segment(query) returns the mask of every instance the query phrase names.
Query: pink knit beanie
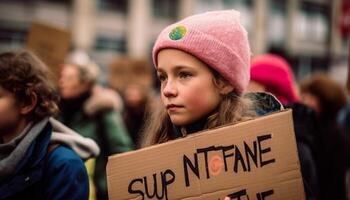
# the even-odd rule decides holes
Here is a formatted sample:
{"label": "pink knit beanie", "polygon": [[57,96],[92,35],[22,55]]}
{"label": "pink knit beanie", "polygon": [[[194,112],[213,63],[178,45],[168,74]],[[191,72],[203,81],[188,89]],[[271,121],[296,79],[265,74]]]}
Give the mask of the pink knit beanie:
{"label": "pink knit beanie", "polygon": [[266,87],[267,92],[270,92],[276,96],[278,100],[280,100],[282,104],[287,105],[287,104],[299,101],[298,93],[295,84],[293,73],[290,66],[287,61],[283,58],[279,56],[271,54],[264,54],[266,55],[261,55],[253,58],[251,65],[251,79],[262,84]]}
{"label": "pink knit beanie", "polygon": [[234,10],[228,10],[226,11],[213,11],[191,16],[167,27],[161,32],[157,39],[153,48],[153,53],[152,55],[154,64],[157,68],[157,56],[160,50],[167,48],[179,49],[194,56],[215,70],[224,78],[230,82],[238,95],[242,95],[244,92],[248,84],[250,76],[249,71],[251,54],[246,30],[242,26],[240,23],[240,13]]}

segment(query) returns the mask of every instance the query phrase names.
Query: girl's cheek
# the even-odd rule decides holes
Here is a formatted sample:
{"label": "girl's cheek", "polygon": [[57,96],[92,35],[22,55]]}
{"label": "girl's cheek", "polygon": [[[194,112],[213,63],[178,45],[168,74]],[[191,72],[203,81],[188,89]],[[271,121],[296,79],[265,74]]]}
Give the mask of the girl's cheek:
{"label": "girl's cheek", "polygon": [[162,92],[161,92],[160,96],[161,94],[161,102],[158,101],[158,103],[160,103],[165,106],[166,106],[165,103],[165,98]]}

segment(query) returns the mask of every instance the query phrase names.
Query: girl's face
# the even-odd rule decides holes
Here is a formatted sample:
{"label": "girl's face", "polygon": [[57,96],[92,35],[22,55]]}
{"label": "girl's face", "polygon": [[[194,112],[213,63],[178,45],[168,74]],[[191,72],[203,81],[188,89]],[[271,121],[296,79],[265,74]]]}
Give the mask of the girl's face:
{"label": "girl's face", "polygon": [[16,129],[17,125],[18,125],[21,118],[20,109],[20,108],[16,102],[16,99],[14,95],[10,92],[0,86],[0,137],[3,137],[10,132],[11,132]]}
{"label": "girl's face", "polygon": [[208,67],[194,56],[179,50],[173,49],[164,49],[159,52],[158,57],[158,67],[157,71],[158,77],[161,83],[161,95],[162,101],[173,124],[181,126],[190,124],[211,113],[218,105],[221,99],[221,96],[218,87],[213,83],[214,77],[212,73]]}
{"label": "girl's face", "polygon": [[88,83],[83,82],[80,80],[79,71],[77,67],[69,65],[64,65],[62,70],[61,75],[59,82],[59,88],[61,95],[63,99],[69,99],[78,97],[89,89]]}
{"label": "girl's face", "polygon": [[321,112],[321,108],[319,100],[316,96],[310,93],[306,92],[305,92],[301,94],[301,99],[302,103],[315,110],[314,111],[318,114],[322,113]]}

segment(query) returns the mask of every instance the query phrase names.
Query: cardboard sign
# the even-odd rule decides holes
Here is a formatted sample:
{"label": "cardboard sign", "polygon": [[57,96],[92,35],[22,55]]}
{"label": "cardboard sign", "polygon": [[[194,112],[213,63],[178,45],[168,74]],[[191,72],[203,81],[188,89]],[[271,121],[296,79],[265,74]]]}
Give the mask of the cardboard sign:
{"label": "cardboard sign", "polygon": [[66,56],[69,49],[71,36],[67,30],[52,26],[42,23],[37,22],[33,22],[30,30],[29,35],[27,42],[27,48],[35,53],[52,71],[56,79],[59,77],[61,69],[61,65],[64,61],[65,56]]}
{"label": "cardboard sign", "polygon": [[222,200],[226,196],[239,200],[273,200],[277,199],[300,200],[305,199],[303,185],[297,153],[291,110],[287,110],[252,120],[191,135],[187,137],[135,151],[109,157],[107,168],[108,191],[110,200],[139,199],[166,199],[173,200],[178,199],[195,200],[199,199],[212,200]]}
{"label": "cardboard sign", "polygon": [[115,89],[122,91],[130,84],[135,84],[140,85],[144,88],[147,89],[151,88],[152,84],[152,67],[149,62],[145,59],[139,59],[128,57],[120,57],[109,65],[109,76],[108,81],[110,86]]}

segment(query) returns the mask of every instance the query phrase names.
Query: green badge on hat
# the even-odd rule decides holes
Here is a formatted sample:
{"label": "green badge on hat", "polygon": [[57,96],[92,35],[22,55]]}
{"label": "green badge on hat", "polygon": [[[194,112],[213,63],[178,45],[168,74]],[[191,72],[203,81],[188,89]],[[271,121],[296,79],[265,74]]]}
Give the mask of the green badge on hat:
{"label": "green badge on hat", "polygon": [[179,25],[181,26],[178,26],[173,29],[172,30],[169,34],[169,38],[172,40],[178,40],[184,37],[187,31],[185,26]]}

